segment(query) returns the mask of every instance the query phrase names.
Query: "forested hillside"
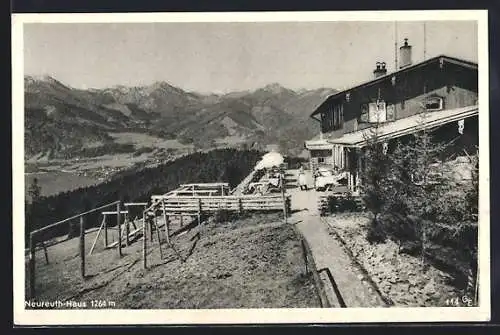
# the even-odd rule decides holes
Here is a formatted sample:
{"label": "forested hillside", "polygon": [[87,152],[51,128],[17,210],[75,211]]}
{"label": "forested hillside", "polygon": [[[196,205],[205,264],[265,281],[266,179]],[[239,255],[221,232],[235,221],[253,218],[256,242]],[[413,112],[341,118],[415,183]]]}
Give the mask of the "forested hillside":
{"label": "forested hillside", "polygon": [[[207,153],[197,153],[189,155],[153,168],[149,168],[139,171],[120,175],[110,181],[94,186],[82,188],[73,191],[61,193],[54,196],[45,197],[34,203],[26,205],[26,233],[65,218],[78,214],[86,208],[94,208],[120,199],[124,201],[149,201],[151,194],[162,194],[174,189],[183,183],[198,182],[228,182],[233,189],[253,168],[263,153],[255,150],[243,151],[232,149],[222,149],[211,151]],[[87,227],[96,226],[101,222],[97,214],[88,219]],[[66,226],[57,231],[53,231],[50,235],[63,235],[69,233]]]}

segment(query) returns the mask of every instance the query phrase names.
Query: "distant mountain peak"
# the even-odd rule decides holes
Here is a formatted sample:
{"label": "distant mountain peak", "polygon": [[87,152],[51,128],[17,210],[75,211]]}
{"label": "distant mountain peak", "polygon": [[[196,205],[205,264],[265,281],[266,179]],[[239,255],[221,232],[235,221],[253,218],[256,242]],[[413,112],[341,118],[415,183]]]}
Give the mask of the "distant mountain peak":
{"label": "distant mountain peak", "polygon": [[274,94],[278,94],[286,91],[293,92],[293,90],[286,88],[280,84],[275,82],[276,83],[271,83],[263,87],[262,90],[264,90],[270,92]]}
{"label": "distant mountain peak", "polygon": [[165,81],[157,81],[150,85],[150,87],[154,88],[158,88],[162,89],[166,88],[168,89],[175,88],[174,86],[169,83]]}
{"label": "distant mountain peak", "polygon": [[54,78],[47,74],[42,74],[40,75],[27,75],[24,77],[31,80],[42,81],[50,81],[55,80]]}
{"label": "distant mountain peak", "polygon": [[53,89],[65,91],[69,92],[73,89],[66,85],[49,75],[28,75],[24,77],[24,83],[26,87],[30,87],[31,90],[37,90],[41,87],[50,87]]}
{"label": "distant mountain peak", "polygon": [[65,85],[51,76],[47,74],[43,74],[41,75],[29,75],[25,76],[25,81],[32,82],[45,82],[58,85],[65,86]]}

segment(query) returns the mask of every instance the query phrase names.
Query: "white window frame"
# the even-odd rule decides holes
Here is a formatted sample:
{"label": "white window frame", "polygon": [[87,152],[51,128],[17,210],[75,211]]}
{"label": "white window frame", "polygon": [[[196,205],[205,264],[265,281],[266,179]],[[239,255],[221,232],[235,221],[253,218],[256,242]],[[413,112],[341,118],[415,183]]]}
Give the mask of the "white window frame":
{"label": "white window frame", "polygon": [[[426,111],[438,111],[443,109],[444,105],[444,100],[442,97],[436,96],[432,96],[425,99],[424,108],[425,106]],[[439,107],[437,108],[428,108],[428,105],[432,103],[435,103],[435,99],[439,101]]]}

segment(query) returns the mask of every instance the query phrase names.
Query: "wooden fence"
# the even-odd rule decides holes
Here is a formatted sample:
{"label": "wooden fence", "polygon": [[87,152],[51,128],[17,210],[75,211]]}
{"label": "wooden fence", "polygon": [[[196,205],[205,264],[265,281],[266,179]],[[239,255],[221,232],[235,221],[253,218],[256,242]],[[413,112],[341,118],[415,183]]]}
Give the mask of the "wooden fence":
{"label": "wooden fence", "polygon": [[[170,216],[192,216],[197,222],[199,231],[201,231],[201,222],[203,214],[213,214],[222,210],[234,212],[241,214],[246,211],[283,211],[283,215],[285,223],[287,222],[287,217],[290,210],[290,195],[286,195],[283,187],[281,194],[260,196],[252,195],[228,195],[206,196],[178,196],[175,190],[163,195],[153,195],[151,198],[151,205],[143,211],[143,217],[143,254],[143,267],[147,270],[147,253],[148,243],[146,238],[147,230],[151,233],[153,226],[156,226],[157,236],[159,246],[160,256],[162,259],[162,254],[160,232],[156,223],[156,217],[158,213],[163,215],[164,225],[164,232],[166,239],[167,246],[172,247],[170,240]],[[206,187],[210,190],[210,184]]]}
{"label": "wooden fence", "polygon": [[[79,241],[80,271],[83,278],[85,278],[85,252],[86,216],[97,211],[100,211],[106,208],[116,207],[116,213],[123,213],[120,209],[121,203],[120,201],[116,201],[109,204],[101,206],[73,216],[36,230],[30,232],[29,243],[29,289],[28,296],[32,299],[36,297],[35,287],[36,279],[35,272],[36,268],[35,255],[37,244],[44,243],[43,238],[43,234],[44,234],[51,230],[66,224],[68,225],[78,219],[80,228]],[[118,236],[121,236],[121,223],[120,225],[121,216],[117,214],[117,222]],[[121,243],[118,243],[118,250],[120,257],[122,254],[121,247]],[[46,254],[46,260],[48,261],[47,251],[44,246],[44,251]]]}
{"label": "wooden fence", "polygon": [[220,196],[229,195],[230,191],[231,191],[228,183],[193,183],[189,184],[182,184],[176,189],[164,195],[168,196]]}
{"label": "wooden fence", "polygon": [[164,195],[152,196],[152,201],[157,201],[162,203],[162,208],[168,216],[182,213],[213,213],[222,210],[241,212],[246,211],[265,211],[282,210],[290,197],[289,195],[284,196],[281,194],[274,195],[256,196],[255,195],[227,196],[172,196]]}
{"label": "wooden fence", "polygon": [[[86,215],[102,210],[103,220],[98,230],[97,235],[91,246],[89,255],[91,254],[102,231],[103,232],[105,247],[117,247],[119,256],[122,257],[122,237],[129,246],[129,236],[142,232],[144,268],[146,268],[147,233],[149,229],[152,241],[153,225],[156,231],[161,253],[160,229],[156,222],[157,213],[163,214],[165,232],[167,244],[170,245],[170,221],[169,216],[191,216],[196,218],[200,228],[202,214],[212,214],[224,210],[241,213],[245,211],[276,211],[282,210],[286,222],[290,207],[290,195],[286,195],[284,187],[281,188],[281,194],[257,196],[253,195],[230,195],[229,185],[225,183],[209,183],[207,184],[189,184],[181,185],[178,189],[163,195],[153,195],[151,204],[143,203],[122,203],[118,201],[92,209],[31,232],[29,239],[29,291],[28,296],[32,299],[36,297],[35,286],[36,281],[35,274],[35,255],[37,244],[41,244],[45,253],[47,264],[48,257],[43,235],[51,230],[78,220],[80,228],[79,243],[80,270],[82,278],[86,278],[85,257]],[[142,216],[142,227],[138,227],[133,223],[134,228],[131,232],[128,218],[129,208],[135,206],[143,207]],[[118,241],[108,246],[107,235],[108,224],[107,217],[116,215],[116,228],[118,232]],[[125,220],[123,232],[121,220],[124,216]],[[104,211],[103,210],[115,207],[117,209]],[[153,214],[153,220],[150,219]]]}

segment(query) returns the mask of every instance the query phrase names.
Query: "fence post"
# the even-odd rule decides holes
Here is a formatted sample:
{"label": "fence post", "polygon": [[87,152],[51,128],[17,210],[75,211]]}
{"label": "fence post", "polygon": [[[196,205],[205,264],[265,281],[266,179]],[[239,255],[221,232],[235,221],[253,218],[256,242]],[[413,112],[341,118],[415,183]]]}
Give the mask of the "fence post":
{"label": "fence post", "polygon": [[[129,236],[130,232],[130,229],[129,224],[130,226],[129,218],[126,212],[125,214],[124,212],[125,234],[126,232],[126,246],[129,246],[130,244]],[[127,209],[128,208],[124,209],[127,210]]]}
{"label": "fence post", "polygon": [[121,243],[122,242],[121,237],[121,230],[120,206],[121,208],[120,203],[119,201],[117,204],[117,220],[118,238],[118,252],[120,257],[122,256]]}
{"label": "fence post", "polygon": [[29,246],[30,250],[29,261],[29,277],[30,275],[29,284],[30,284],[29,288],[29,295],[30,299],[34,299],[36,294],[35,291],[35,235],[32,231],[30,234]]}
{"label": "fence post", "polygon": [[200,197],[198,200],[198,229],[200,232],[201,228],[201,222],[202,206],[202,201]]}
{"label": "fence post", "polygon": [[282,170],[281,176],[282,180],[281,181],[281,189],[283,204],[284,224],[285,223],[286,225],[287,221],[287,206],[285,194],[284,177],[284,173]]}
{"label": "fence post", "polygon": [[108,246],[108,239],[107,222],[107,216],[106,214],[102,214],[104,215],[103,219],[104,231],[104,247],[107,248]]}
{"label": "fence post", "polygon": [[[148,220],[149,228],[148,227],[149,231],[149,239],[152,244],[153,240],[153,230],[152,221]],[[145,212],[147,210],[147,206],[145,206],[144,209]]]}
{"label": "fence post", "polygon": [[240,196],[238,199],[238,208],[239,216],[241,216],[243,212],[243,208],[242,199]]}
{"label": "fence post", "polygon": [[82,278],[85,278],[85,220],[83,215],[81,216],[80,217],[80,250],[81,270],[81,274]]}
{"label": "fence post", "polygon": [[157,234],[158,244],[159,242],[160,259],[163,259],[162,246],[160,232],[158,225],[158,223],[156,215],[154,217],[154,221],[155,229]]}
{"label": "fence post", "polygon": [[46,262],[47,266],[49,263],[48,253],[47,248],[44,241],[42,239],[41,244],[43,248]]}
{"label": "fence post", "polygon": [[169,219],[166,214],[165,207],[165,201],[166,200],[162,199],[162,206],[165,228],[166,238],[167,244],[170,244],[169,233]]}
{"label": "fence post", "polygon": [[144,210],[143,215],[143,256],[143,268],[146,269],[147,269],[147,228],[146,213]]}

